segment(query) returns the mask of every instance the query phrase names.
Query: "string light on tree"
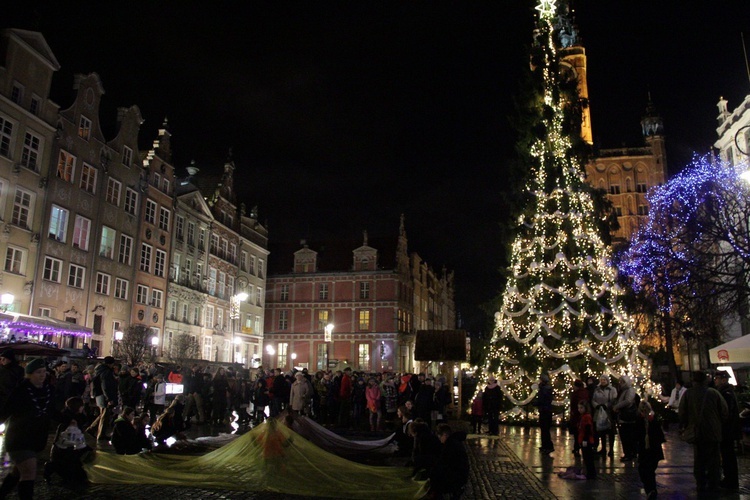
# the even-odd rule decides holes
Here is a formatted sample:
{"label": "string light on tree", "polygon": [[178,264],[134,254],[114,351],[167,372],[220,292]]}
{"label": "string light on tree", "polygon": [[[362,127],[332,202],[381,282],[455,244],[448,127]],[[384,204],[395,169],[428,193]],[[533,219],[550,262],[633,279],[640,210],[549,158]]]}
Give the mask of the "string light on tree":
{"label": "string light on tree", "polygon": [[543,89],[536,104],[538,119],[537,133],[529,146],[531,162],[529,180],[525,187],[529,201],[518,221],[518,232],[511,249],[511,261],[501,308],[495,317],[495,328],[482,376],[494,375],[507,399],[515,406],[505,415],[510,418],[521,414],[521,407],[532,402],[537,392],[536,382],[543,373],[550,374],[555,388],[555,404],[562,405],[573,380],[587,374],[596,375],[607,374],[619,377],[626,374],[643,383],[650,377],[650,362],[639,350],[632,320],[618,303],[623,291],[616,285],[616,271],[610,260],[610,253],[600,237],[593,200],[586,185],[581,161],[576,155],[572,135],[580,131],[570,125],[574,112],[569,104],[577,97],[565,93],[559,85],[560,39],[553,25],[558,21],[555,0],[541,0],[537,6],[538,22],[535,32],[531,66]]}

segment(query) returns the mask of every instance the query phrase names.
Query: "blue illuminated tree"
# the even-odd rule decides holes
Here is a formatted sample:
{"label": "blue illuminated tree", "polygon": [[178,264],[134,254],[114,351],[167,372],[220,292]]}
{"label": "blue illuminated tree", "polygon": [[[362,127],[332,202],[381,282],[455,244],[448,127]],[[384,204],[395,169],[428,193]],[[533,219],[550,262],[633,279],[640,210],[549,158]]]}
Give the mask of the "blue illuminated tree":
{"label": "blue illuminated tree", "polygon": [[[660,333],[667,353],[671,358],[676,335],[688,331],[693,335],[716,337],[721,333],[719,317],[731,314],[747,316],[747,298],[750,292],[747,278],[750,274],[750,192],[742,174],[748,169],[746,164],[733,166],[705,155],[697,158],[680,173],[661,186],[654,188],[647,196],[650,207],[648,222],[637,233],[628,249],[623,253],[620,268],[630,278],[633,288],[654,305],[663,328]],[[674,370],[673,357],[669,366]]]}

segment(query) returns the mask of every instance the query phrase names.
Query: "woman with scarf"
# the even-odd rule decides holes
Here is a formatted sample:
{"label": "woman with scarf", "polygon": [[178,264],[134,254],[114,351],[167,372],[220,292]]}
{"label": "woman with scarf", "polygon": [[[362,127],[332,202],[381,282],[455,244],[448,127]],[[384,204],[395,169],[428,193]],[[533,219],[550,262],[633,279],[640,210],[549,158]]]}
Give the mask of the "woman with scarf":
{"label": "woman with scarf", "polygon": [[0,486],[0,498],[6,498],[18,484],[18,496],[21,500],[33,498],[34,483],[37,473],[37,454],[45,448],[54,405],[53,390],[47,380],[46,362],[40,357],[29,362],[25,368],[25,377],[11,393],[6,403],[0,410],[0,421],[6,422],[5,448],[15,466],[5,478]]}
{"label": "woman with scarf", "polygon": [[502,392],[495,377],[491,376],[488,379],[488,383],[484,391],[483,398],[483,413],[487,416],[489,431],[490,435],[499,435],[499,413],[501,408]]}

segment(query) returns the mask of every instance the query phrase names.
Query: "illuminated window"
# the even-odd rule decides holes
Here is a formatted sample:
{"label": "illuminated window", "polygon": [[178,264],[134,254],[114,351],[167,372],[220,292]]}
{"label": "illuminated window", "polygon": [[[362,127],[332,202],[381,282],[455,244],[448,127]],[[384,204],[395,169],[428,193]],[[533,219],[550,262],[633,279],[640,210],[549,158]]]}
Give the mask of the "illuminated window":
{"label": "illuminated window", "polygon": [[360,370],[364,370],[366,371],[370,370],[370,344],[358,344],[358,365]]}
{"label": "illuminated window", "polygon": [[79,137],[88,140],[90,137],[92,121],[82,115],[79,122],[78,135]]}
{"label": "illuminated window", "polygon": [[75,221],[74,231],[72,243],[74,247],[87,251],[89,244],[89,237],[91,224],[90,220],[77,214]]}
{"label": "illuminated window", "polygon": [[76,157],[64,150],[60,150],[58,159],[57,170],[57,177],[67,182],[73,182],[74,170],[75,169]]}
{"label": "illuminated window", "polygon": [[100,242],[99,255],[110,259],[114,259],[114,251],[115,245],[116,231],[113,229],[103,225],[102,229],[102,233]]}
{"label": "illuminated window", "polygon": [[370,310],[360,310],[358,314],[359,316],[359,330],[370,330]]}
{"label": "illuminated window", "polygon": [[66,236],[69,211],[56,205],[52,205],[50,213],[50,218],[48,236],[50,238],[63,243],[66,241]]}
{"label": "illuminated window", "polygon": [[277,362],[276,367],[286,367],[287,363],[288,343],[277,343]]}
{"label": "illuminated window", "polygon": [[322,330],[323,329],[329,324],[329,313],[331,313],[327,310],[319,310],[318,313],[318,328]]}

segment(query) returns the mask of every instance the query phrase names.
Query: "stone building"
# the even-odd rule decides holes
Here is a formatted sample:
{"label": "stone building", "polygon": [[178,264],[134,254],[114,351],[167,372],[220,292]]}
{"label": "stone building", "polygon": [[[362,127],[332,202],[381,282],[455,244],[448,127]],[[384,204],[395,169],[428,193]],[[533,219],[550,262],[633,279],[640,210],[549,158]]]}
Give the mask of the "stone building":
{"label": "stone building", "polygon": [[197,341],[200,358],[213,361],[235,363],[251,367],[259,366],[262,341],[262,327],[264,314],[262,296],[265,285],[264,269],[268,254],[267,230],[258,223],[256,209],[249,217],[244,213],[244,206],[238,211],[233,185],[235,165],[231,158],[225,163],[223,172],[218,184],[199,177],[199,170],[194,164],[187,168],[188,176],[177,181],[170,278],[168,290],[169,302],[166,326],[167,339],[186,334]]}
{"label": "stone building", "polygon": [[369,239],[366,232],[360,244],[352,242],[326,242],[309,246],[304,241],[300,249],[281,248],[271,253],[275,257],[273,271],[267,283],[263,363],[266,367],[288,369],[301,366],[313,370],[346,365],[368,371],[415,371],[414,348],[416,329],[449,330],[455,328],[456,320],[452,273],[436,274],[416,253],[408,254],[406,233],[402,216],[398,238]]}
{"label": "stone building", "polygon": [[0,32],[0,221],[0,250],[4,258],[3,268],[0,272],[0,294],[7,294],[8,302],[2,305],[6,310],[26,314],[33,314],[32,295],[36,270],[39,263],[39,242],[45,218],[44,199],[55,140],[58,106],[48,98],[53,76],[60,66],[41,33],[12,29]]}
{"label": "stone building", "polygon": [[164,328],[172,238],[169,234],[172,230],[174,208],[173,207],[174,171],[170,140],[171,136],[165,120],[151,149],[142,155],[141,177],[139,182],[140,198],[138,225],[135,245],[136,255],[134,286],[132,291],[133,303],[130,319],[130,325],[141,325],[151,328],[154,355],[161,356],[165,353],[169,354],[174,339],[163,335]]}

